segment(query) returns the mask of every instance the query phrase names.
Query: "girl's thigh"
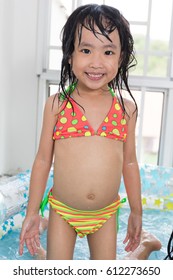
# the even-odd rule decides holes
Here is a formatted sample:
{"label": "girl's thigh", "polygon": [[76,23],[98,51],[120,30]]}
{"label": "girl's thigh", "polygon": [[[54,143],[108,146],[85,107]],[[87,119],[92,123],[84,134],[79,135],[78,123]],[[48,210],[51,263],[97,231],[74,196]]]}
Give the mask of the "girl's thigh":
{"label": "girl's thigh", "polygon": [[111,218],[107,220],[103,226],[98,230],[94,233],[87,236],[90,250],[91,259],[94,260],[114,260],[116,259],[116,255],[117,231],[116,218],[116,214],[113,214]]}
{"label": "girl's thigh", "polygon": [[47,259],[52,260],[68,260],[73,259],[73,255],[76,239],[76,233],[72,227],[65,221],[64,221],[62,217],[53,210],[50,205],[49,221],[48,226],[47,247]]}

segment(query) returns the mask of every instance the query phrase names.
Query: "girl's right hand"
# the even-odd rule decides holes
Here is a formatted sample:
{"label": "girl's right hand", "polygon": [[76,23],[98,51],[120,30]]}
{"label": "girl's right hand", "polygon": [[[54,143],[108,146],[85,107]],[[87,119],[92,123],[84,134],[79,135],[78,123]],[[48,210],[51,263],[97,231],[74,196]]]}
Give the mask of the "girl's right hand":
{"label": "girl's right hand", "polygon": [[35,255],[37,252],[39,247],[40,247],[39,228],[40,222],[40,218],[39,214],[35,214],[35,215],[26,217],[23,223],[21,232],[20,237],[19,254],[22,255],[23,253],[24,244],[26,244],[27,247],[29,252],[31,255]]}

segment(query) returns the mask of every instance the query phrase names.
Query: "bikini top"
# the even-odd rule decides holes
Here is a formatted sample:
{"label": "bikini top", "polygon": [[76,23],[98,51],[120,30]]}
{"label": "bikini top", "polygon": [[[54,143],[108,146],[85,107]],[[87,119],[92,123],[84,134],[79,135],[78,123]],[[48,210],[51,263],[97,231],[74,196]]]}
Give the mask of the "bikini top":
{"label": "bikini top", "polygon": [[118,100],[114,93],[112,105],[107,115],[104,120],[96,131],[92,127],[87,119],[80,109],[78,104],[74,101],[72,97],[69,98],[69,101],[63,101],[63,110],[59,113],[57,122],[54,128],[53,136],[53,140],[64,139],[74,137],[84,137],[95,136],[95,135],[108,138],[125,142],[127,135],[127,124],[124,115],[124,113]]}

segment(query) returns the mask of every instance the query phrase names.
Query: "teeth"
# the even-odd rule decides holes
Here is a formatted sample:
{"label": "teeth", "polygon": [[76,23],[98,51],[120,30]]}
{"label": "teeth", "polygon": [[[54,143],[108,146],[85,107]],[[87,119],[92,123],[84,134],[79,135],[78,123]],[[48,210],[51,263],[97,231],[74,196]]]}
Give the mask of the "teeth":
{"label": "teeth", "polygon": [[93,77],[98,78],[102,77],[103,74],[92,74],[88,73],[89,76],[95,78]]}

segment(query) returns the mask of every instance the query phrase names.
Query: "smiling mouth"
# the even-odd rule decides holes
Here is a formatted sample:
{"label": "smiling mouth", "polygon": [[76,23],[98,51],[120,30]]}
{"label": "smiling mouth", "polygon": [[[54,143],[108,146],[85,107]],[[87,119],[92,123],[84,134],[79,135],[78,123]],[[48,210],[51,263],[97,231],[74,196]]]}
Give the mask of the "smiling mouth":
{"label": "smiling mouth", "polygon": [[86,73],[89,78],[93,80],[97,80],[101,79],[104,75],[103,73],[96,73],[98,74],[94,73]]}

